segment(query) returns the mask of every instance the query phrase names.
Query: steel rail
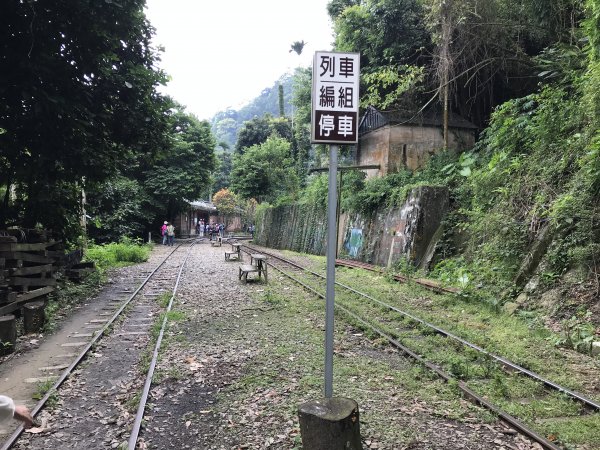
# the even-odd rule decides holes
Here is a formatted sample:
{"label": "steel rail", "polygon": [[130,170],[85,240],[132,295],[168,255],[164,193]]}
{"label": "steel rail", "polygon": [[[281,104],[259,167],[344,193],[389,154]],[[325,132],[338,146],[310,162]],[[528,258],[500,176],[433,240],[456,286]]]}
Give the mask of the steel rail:
{"label": "steel rail", "polygon": [[[412,281],[420,286],[438,293],[448,293],[455,294],[460,292],[459,289],[451,287],[445,287],[429,280],[417,278],[411,278],[398,274],[394,274],[393,277],[397,281],[405,283]],[[336,265],[340,265],[353,268],[359,268],[379,273],[383,272],[379,267],[369,264],[352,260],[342,259],[336,259]]]}
{"label": "steel rail", "polygon": [[[396,312],[416,322],[433,330],[438,334],[452,339],[466,346],[484,354],[500,363],[505,367],[525,375],[543,384],[548,387],[565,394],[577,400],[583,404],[600,412],[600,403],[581,394],[571,390],[552,381],[503,357],[490,352],[475,344],[469,342],[458,336],[431,323],[417,317],[392,305],[386,303],[340,282],[336,282],[336,284],[360,296],[362,296],[378,304]],[[320,274],[316,273],[282,257],[263,251],[262,253],[266,254],[321,278],[325,278]]]}
{"label": "steel rail", "polygon": [[149,394],[156,365],[158,360],[159,352],[168,319],[168,315],[171,310],[179,285],[183,270],[187,261],[196,242],[193,242],[189,248],[184,260],[181,264],[175,284],[174,288],[164,315],[160,331],[156,341],[151,362],[147,374],[144,386],[138,407],[133,427],[128,444],[128,450],[135,450],[141,427],[147,401]]}
{"label": "steel rail", "polygon": [[[347,314],[388,341],[393,346],[414,359],[420,364],[434,372],[446,382],[454,380],[457,386],[465,395],[467,399],[491,411],[522,434],[538,443],[546,450],[562,450],[561,448],[532,430],[512,416],[489,402],[470,389],[467,384],[462,381],[456,379],[444,371],[438,366],[428,361],[405,346],[395,339],[358,316],[342,305],[336,304],[336,308]],[[322,299],[326,296],[271,263],[271,266],[289,278],[296,282]],[[285,259],[272,255],[279,259],[287,262]],[[293,262],[292,265],[297,266]]]}
{"label": "steel rail", "polygon": [[[166,256],[142,282],[140,285],[120,307],[106,323],[103,328],[98,331],[91,340],[75,359],[61,374],[55,383],[50,387],[46,393],[38,402],[31,412],[33,418],[44,406],[53,393],[57,391],[58,389],[71,374],[76,367],[78,366],[95,344],[104,334],[107,330],[119,316],[122,312],[137,295],[150,279],[168,259],[182,244],[179,244]],[[24,426],[20,425],[4,443],[0,450],[9,450],[16,442],[24,430]]]}

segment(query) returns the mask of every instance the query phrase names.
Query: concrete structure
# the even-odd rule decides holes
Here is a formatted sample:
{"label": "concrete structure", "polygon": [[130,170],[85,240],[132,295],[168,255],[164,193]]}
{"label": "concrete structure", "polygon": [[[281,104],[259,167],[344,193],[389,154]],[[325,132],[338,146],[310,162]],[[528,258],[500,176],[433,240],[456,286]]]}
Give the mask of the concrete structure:
{"label": "concrete structure", "polygon": [[449,206],[449,196],[448,189],[444,187],[422,186],[411,191],[404,205],[394,208],[381,210],[366,217],[359,214],[343,214],[340,220],[338,247],[342,256],[390,268],[401,259],[427,270],[434,254],[435,246],[443,233],[442,222]]}
{"label": "concrete structure", "polygon": [[[422,115],[412,117],[399,111],[383,113],[370,106],[361,120],[359,131],[359,141],[356,158],[356,164],[361,165],[375,164],[380,166],[380,170],[372,169],[366,171],[368,177],[383,176],[404,169],[415,170],[423,166],[432,155],[442,150],[444,145],[443,134],[443,124],[441,118]],[[454,116],[449,123],[449,149],[458,151],[470,148],[475,144],[475,138],[476,126],[464,119]]]}

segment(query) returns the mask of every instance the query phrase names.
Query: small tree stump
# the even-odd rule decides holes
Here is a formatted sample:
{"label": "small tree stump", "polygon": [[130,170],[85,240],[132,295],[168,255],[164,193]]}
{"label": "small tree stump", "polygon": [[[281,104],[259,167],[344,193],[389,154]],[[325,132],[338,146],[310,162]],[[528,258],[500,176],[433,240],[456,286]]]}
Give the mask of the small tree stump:
{"label": "small tree stump", "polygon": [[328,398],[320,400],[301,404],[298,411],[303,448],[305,450],[362,450],[359,425],[359,414],[358,405],[354,400],[346,398]]}
{"label": "small tree stump", "polygon": [[35,302],[30,302],[24,305],[23,308],[24,330],[25,334],[34,333],[40,331],[45,321],[45,301],[33,301]]}
{"label": "small tree stump", "polygon": [[16,319],[14,315],[10,314],[8,315],[0,316],[0,355],[6,355],[14,352],[17,338]]}

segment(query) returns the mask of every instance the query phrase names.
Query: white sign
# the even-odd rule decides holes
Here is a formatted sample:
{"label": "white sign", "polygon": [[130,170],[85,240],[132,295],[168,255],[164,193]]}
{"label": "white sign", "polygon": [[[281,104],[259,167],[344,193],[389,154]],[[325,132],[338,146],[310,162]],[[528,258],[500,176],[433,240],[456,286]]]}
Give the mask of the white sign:
{"label": "white sign", "polygon": [[312,113],[311,143],[349,144],[358,142],[358,116],[360,61],[360,53],[315,52],[313,66]]}

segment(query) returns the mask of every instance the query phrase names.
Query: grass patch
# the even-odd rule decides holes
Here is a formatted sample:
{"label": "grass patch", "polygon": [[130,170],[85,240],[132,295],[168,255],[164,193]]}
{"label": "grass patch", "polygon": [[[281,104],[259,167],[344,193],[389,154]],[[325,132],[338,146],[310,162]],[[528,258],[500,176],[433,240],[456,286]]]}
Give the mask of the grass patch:
{"label": "grass patch", "polygon": [[[585,392],[593,398],[595,394],[587,389],[589,382],[580,376],[580,369],[565,370],[565,365],[569,362],[562,351],[550,345],[547,338],[551,333],[532,325],[531,321],[497,312],[483,303],[475,303],[453,295],[442,295],[427,291],[417,286],[387,281],[382,277],[357,269],[347,270],[338,270],[338,280],[438,326],[486,349],[507,358],[520,365],[571,389]],[[375,307],[363,306],[363,310],[375,314]],[[417,344],[425,347],[426,342]]]}
{"label": "grass patch", "polygon": [[168,306],[172,295],[170,292],[165,292],[156,298],[157,303],[162,307],[165,308]]}
{"label": "grass patch", "polygon": [[[55,382],[55,380],[49,380],[40,382],[36,386],[36,388],[32,398],[36,400],[41,400],[47,393],[51,389]],[[56,390],[51,393],[46,402],[44,407],[52,408],[57,407],[59,399],[57,391]]]}
{"label": "grass patch", "polygon": [[[255,342],[258,353],[245,362],[240,372],[244,374],[220,394],[223,404],[250,405],[259,412],[264,407],[273,419],[280,423],[295,421],[299,404],[322,397],[324,382],[324,336],[322,325],[324,318],[324,302],[296,286],[281,282],[274,276],[267,291],[256,293],[257,300],[278,307],[264,311],[257,320],[241,321],[233,326],[235,333]],[[421,404],[433,403],[432,409],[444,411],[444,416],[459,420],[476,417],[489,422],[494,418],[482,410],[464,403],[454,389],[428,372],[398,356],[390,359],[401,362],[391,368],[388,360],[374,360],[371,353],[373,345],[365,343],[369,350],[362,353],[347,343],[349,327],[337,317],[334,362],[334,395],[354,398],[361,406],[361,429],[364,436],[371,436],[382,442],[407,445],[420,439],[413,431],[400,427],[390,427],[388,424],[405,419],[400,408],[390,407],[390,402],[397,406],[417,401]],[[239,408],[226,410],[234,423],[243,419],[235,416]],[[262,405],[264,392],[270,392],[273,397]],[[214,339],[229,339],[226,333],[215,333]],[[218,324],[211,324],[212,329],[221,329]]]}
{"label": "grass patch", "polygon": [[149,257],[152,248],[152,244],[144,244],[124,237],[119,243],[111,243],[99,245],[91,244],[85,252],[85,259],[89,261],[94,261],[97,267],[101,272],[110,268],[121,267],[147,261]]}

